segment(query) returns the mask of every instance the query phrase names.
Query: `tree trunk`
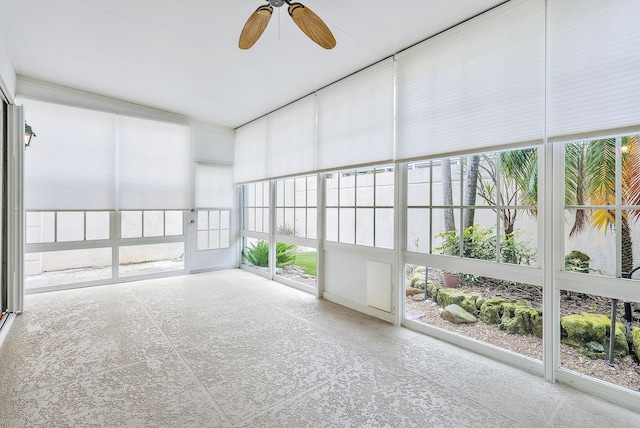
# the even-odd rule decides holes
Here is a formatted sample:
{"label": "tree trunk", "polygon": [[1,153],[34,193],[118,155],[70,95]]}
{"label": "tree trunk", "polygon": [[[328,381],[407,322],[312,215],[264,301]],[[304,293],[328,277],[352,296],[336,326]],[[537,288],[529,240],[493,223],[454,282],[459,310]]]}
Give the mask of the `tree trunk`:
{"label": "tree trunk", "polygon": [[[468,206],[475,206],[476,200],[478,181],[480,157],[479,155],[467,156],[466,180],[464,190],[464,200],[463,205]],[[463,231],[473,226],[474,224],[475,209],[471,208],[464,208]]]}
{"label": "tree trunk", "polygon": [[451,167],[450,158],[442,159],[441,168],[442,183],[443,205],[445,206],[444,213],[445,231],[449,231],[457,229],[456,228],[453,207],[453,199],[452,184]]}
{"label": "tree trunk", "polygon": [[[621,216],[621,264],[622,272],[629,273],[633,270],[633,246],[630,228],[626,216]],[[625,318],[627,322],[632,322],[631,302],[624,302]]]}

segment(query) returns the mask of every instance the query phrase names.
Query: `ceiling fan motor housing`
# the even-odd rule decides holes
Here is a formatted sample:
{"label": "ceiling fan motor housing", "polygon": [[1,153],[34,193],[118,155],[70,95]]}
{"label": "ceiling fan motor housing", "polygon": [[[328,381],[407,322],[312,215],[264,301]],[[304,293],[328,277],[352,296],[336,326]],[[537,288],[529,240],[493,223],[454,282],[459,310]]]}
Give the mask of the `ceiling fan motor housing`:
{"label": "ceiling fan motor housing", "polygon": [[280,7],[284,5],[285,1],[283,0],[269,0],[269,3],[274,7]]}

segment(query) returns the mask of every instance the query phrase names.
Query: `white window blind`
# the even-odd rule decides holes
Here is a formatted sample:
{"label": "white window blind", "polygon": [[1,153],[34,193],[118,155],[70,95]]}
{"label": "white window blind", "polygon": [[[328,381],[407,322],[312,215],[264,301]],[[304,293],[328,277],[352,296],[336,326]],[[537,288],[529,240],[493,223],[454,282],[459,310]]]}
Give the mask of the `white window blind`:
{"label": "white window blind", "polygon": [[190,205],[190,129],[186,126],[123,116],[119,116],[118,122],[119,146],[119,209],[187,209]]}
{"label": "white window blind", "polygon": [[278,177],[315,171],[316,95],[311,95],[278,110],[268,116],[269,142],[269,177]]}
{"label": "white window blind", "polygon": [[196,204],[198,208],[232,208],[234,196],[234,172],[232,167],[219,165],[203,164],[198,163],[196,167]]}
{"label": "white window blind", "polygon": [[235,148],[236,182],[241,183],[259,180],[267,178],[267,156],[268,152],[267,141],[267,118],[263,117],[241,127],[236,130],[235,143]]}
{"label": "white window blind", "polygon": [[353,165],[381,162],[393,161],[394,149],[393,129],[394,121],[394,59],[389,59],[370,67],[323,90],[318,92],[318,131],[317,168],[323,170]]}
{"label": "white window blind", "polygon": [[575,1],[555,0],[548,3],[548,90],[547,131],[549,139],[556,140],[597,135],[640,125],[640,24],[640,0],[587,0]]}
{"label": "white window blind", "polygon": [[116,208],[116,178],[115,173],[117,140],[115,122],[115,116],[111,114],[24,99],[26,118],[37,136],[25,153],[25,174],[24,181],[25,209],[30,210],[106,210]]}
{"label": "white window blind", "polygon": [[510,2],[429,40],[396,56],[397,104],[396,159],[409,159],[430,155],[505,144],[541,141],[543,137],[544,103],[544,36],[545,0],[528,0],[517,2]]}

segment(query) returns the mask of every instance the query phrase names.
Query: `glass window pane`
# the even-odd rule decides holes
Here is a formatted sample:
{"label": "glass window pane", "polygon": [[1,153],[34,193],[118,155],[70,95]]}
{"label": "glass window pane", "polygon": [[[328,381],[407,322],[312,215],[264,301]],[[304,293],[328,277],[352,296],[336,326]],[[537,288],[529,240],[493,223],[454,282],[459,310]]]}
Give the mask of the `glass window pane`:
{"label": "glass window pane", "polygon": [[131,238],[142,237],[142,211],[123,211],[120,213],[121,217],[121,238]]}
{"label": "glass window pane", "polygon": [[338,205],[338,191],[339,173],[334,173],[330,174],[327,174],[326,179],[326,205],[333,207]]}
{"label": "glass window pane", "polygon": [[377,208],[375,211],[375,246],[383,248],[394,248],[394,210],[391,208]]}
{"label": "glass window pane", "polygon": [[366,173],[364,174],[358,174],[356,177],[357,190],[356,195],[356,202],[357,206],[374,206],[374,173]]}
{"label": "glass window pane", "polygon": [[230,211],[228,210],[223,210],[221,211],[220,212],[220,228],[223,229],[230,229]]}
{"label": "glass window pane", "polygon": [[394,173],[392,169],[385,169],[381,170],[376,170],[376,206],[386,206],[390,207],[394,206]]}
{"label": "glass window pane", "polygon": [[342,173],[340,179],[340,186],[339,193],[340,201],[339,199],[340,206],[355,206],[355,177],[354,173]]}
{"label": "glass window pane", "polygon": [[278,180],[276,183],[276,206],[280,207],[284,206],[285,193],[284,186],[284,180]]}
{"label": "glass window pane", "polygon": [[295,179],[295,207],[305,207],[307,203],[306,198],[307,200],[306,178],[304,177]]}
{"label": "glass window pane", "polygon": [[409,208],[407,211],[407,250],[410,251],[429,253],[430,224],[429,209],[415,208]]}
{"label": "glass window pane", "polygon": [[218,230],[211,230],[209,233],[209,249],[219,249],[220,247],[220,234]]}
{"label": "glass window pane", "polygon": [[407,206],[426,206],[430,204],[430,173],[431,169],[428,162],[422,163],[411,164],[408,166],[407,177]]}
{"label": "glass window pane", "polygon": [[307,237],[306,234],[307,221],[306,216],[306,208],[295,208],[295,236],[302,237]]}
{"label": "glass window pane", "polygon": [[57,242],[81,241],[84,240],[84,212],[58,212],[57,217]]}
{"label": "glass window pane", "polygon": [[165,236],[178,236],[183,235],[183,219],[184,213],[181,211],[165,211]]}
{"label": "glass window pane", "polygon": [[208,248],[208,231],[204,230],[205,231],[198,231],[197,236],[197,249],[198,251],[207,250]]}
{"label": "glass window pane", "polygon": [[355,208],[339,208],[339,242],[353,244],[355,243]]}
{"label": "glass window pane", "polygon": [[338,228],[339,230],[338,221],[338,208],[326,208],[326,225],[325,229],[326,239],[329,241],[338,242]]}
{"label": "glass window pane", "polygon": [[164,236],[164,211],[143,211],[143,237],[151,237]]}
{"label": "glass window pane", "polygon": [[[444,272],[437,268],[405,264],[405,317],[438,328],[492,345],[541,361],[542,357],[542,290],[538,286],[493,278],[467,275],[463,272]],[[471,316],[466,323],[455,323],[443,312],[450,303],[455,303],[460,306]],[[453,283],[448,277],[453,274]],[[456,287],[452,293],[451,287]]]}
{"label": "glass window pane", "polygon": [[127,277],[181,270],[184,270],[184,242],[173,243],[153,244],[130,246],[121,246],[119,252],[119,273],[120,277]]}
{"label": "glass window pane", "polygon": [[285,206],[291,207],[294,206],[295,202],[295,180],[291,179],[287,179],[289,180],[285,180]]}
{"label": "glass window pane", "polygon": [[198,210],[197,215],[197,220],[198,230],[206,230],[209,228],[208,219],[209,218],[207,210]]}
{"label": "glass window pane", "polygon": [[55,213],[51,212],[26,212],[26,224],[25,239],[26,243],[34,243],[55,242]]}
{"label": "glass window pane", "polygon": [[88,249],[55,251],[25,254],[25,269],[24,286],[26,290],[31,290],[46,287],[112,279],[112,248],[92,248]]}
{"label": "glass window pane", "polygon": [[317,208],[308,208],[307,211],[307,238],[313,239],[317,239]]}
{"label": "glass window pane", "polygon": [[110,212],[90,212],[86,212],[86,240],[93,240],[110,239]]}
{"label": "glass window pane", "polygon": [[[615,306],[615,322],[613,354],[613,367],[608,364],[610,360],[609,356],[611,324],[612,302],[610,298],[600,295],[584,294],[560,290],[560,351],[561,367],[591,377],[637,392],[640,385],[640,376],[637,372],[637,364],[626,336],[625,302],[619,300]],[[634,320],[628,328],[640,328],[638,321]],[[633,303],[630,303],[629,309],[633,312]]]}
{"label": "glass window pane", "polygon": [[228,229],[224,229],[220,231],[220,248],[229,248],[230,246],[230,232]]}
{"label": "glass window pane", "polygon": [[220,211],[218,210],[211,210],[213,211],[209,211],[209,229],[213,230],[215,229],[219,229],[220,227]]}
{"label": "glass window pane", "polygon": [[360,245],[373,246],[374,244],[374,208],[360,208],[356,210],[357,220],[355,224],[356,230],[356,244]]}

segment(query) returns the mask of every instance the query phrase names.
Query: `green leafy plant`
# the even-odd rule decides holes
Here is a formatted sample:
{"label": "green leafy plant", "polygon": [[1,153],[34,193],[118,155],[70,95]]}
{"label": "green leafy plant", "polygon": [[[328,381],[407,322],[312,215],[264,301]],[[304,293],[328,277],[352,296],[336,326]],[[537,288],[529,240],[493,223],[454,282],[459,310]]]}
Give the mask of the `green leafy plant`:
{"label": "green leafy plant", "polygon": [[[243,251],[243,257],[252,265],[260,267],[267,267],[269,259],[269,246],[267,242],[263,240],[261,240],[256,243],[253,243]],[[276,245],[276,266],[281,267],[290,265],[295,262],[297,246],[296,245],[279,242]]]}
{"label": "green leafy plant", "polygon": [[[460,250],[460,236],[457,230],[448,231],[435,236],[442,239],[442,244],[434,250],[440,254],[446,255],[459,256],[481,260],[497,260],[496,249],[496,242],[497,238],[495,227],[483,227],[476,224],[464,230],[462,238],[462,253]],[[507,263],[529,265],[535,258],[536,253],[528,241],[520,241],[515,239],[525,233],[521,230],[518,230],[506,236],[501,236],[500,243],[500,261]]]}

